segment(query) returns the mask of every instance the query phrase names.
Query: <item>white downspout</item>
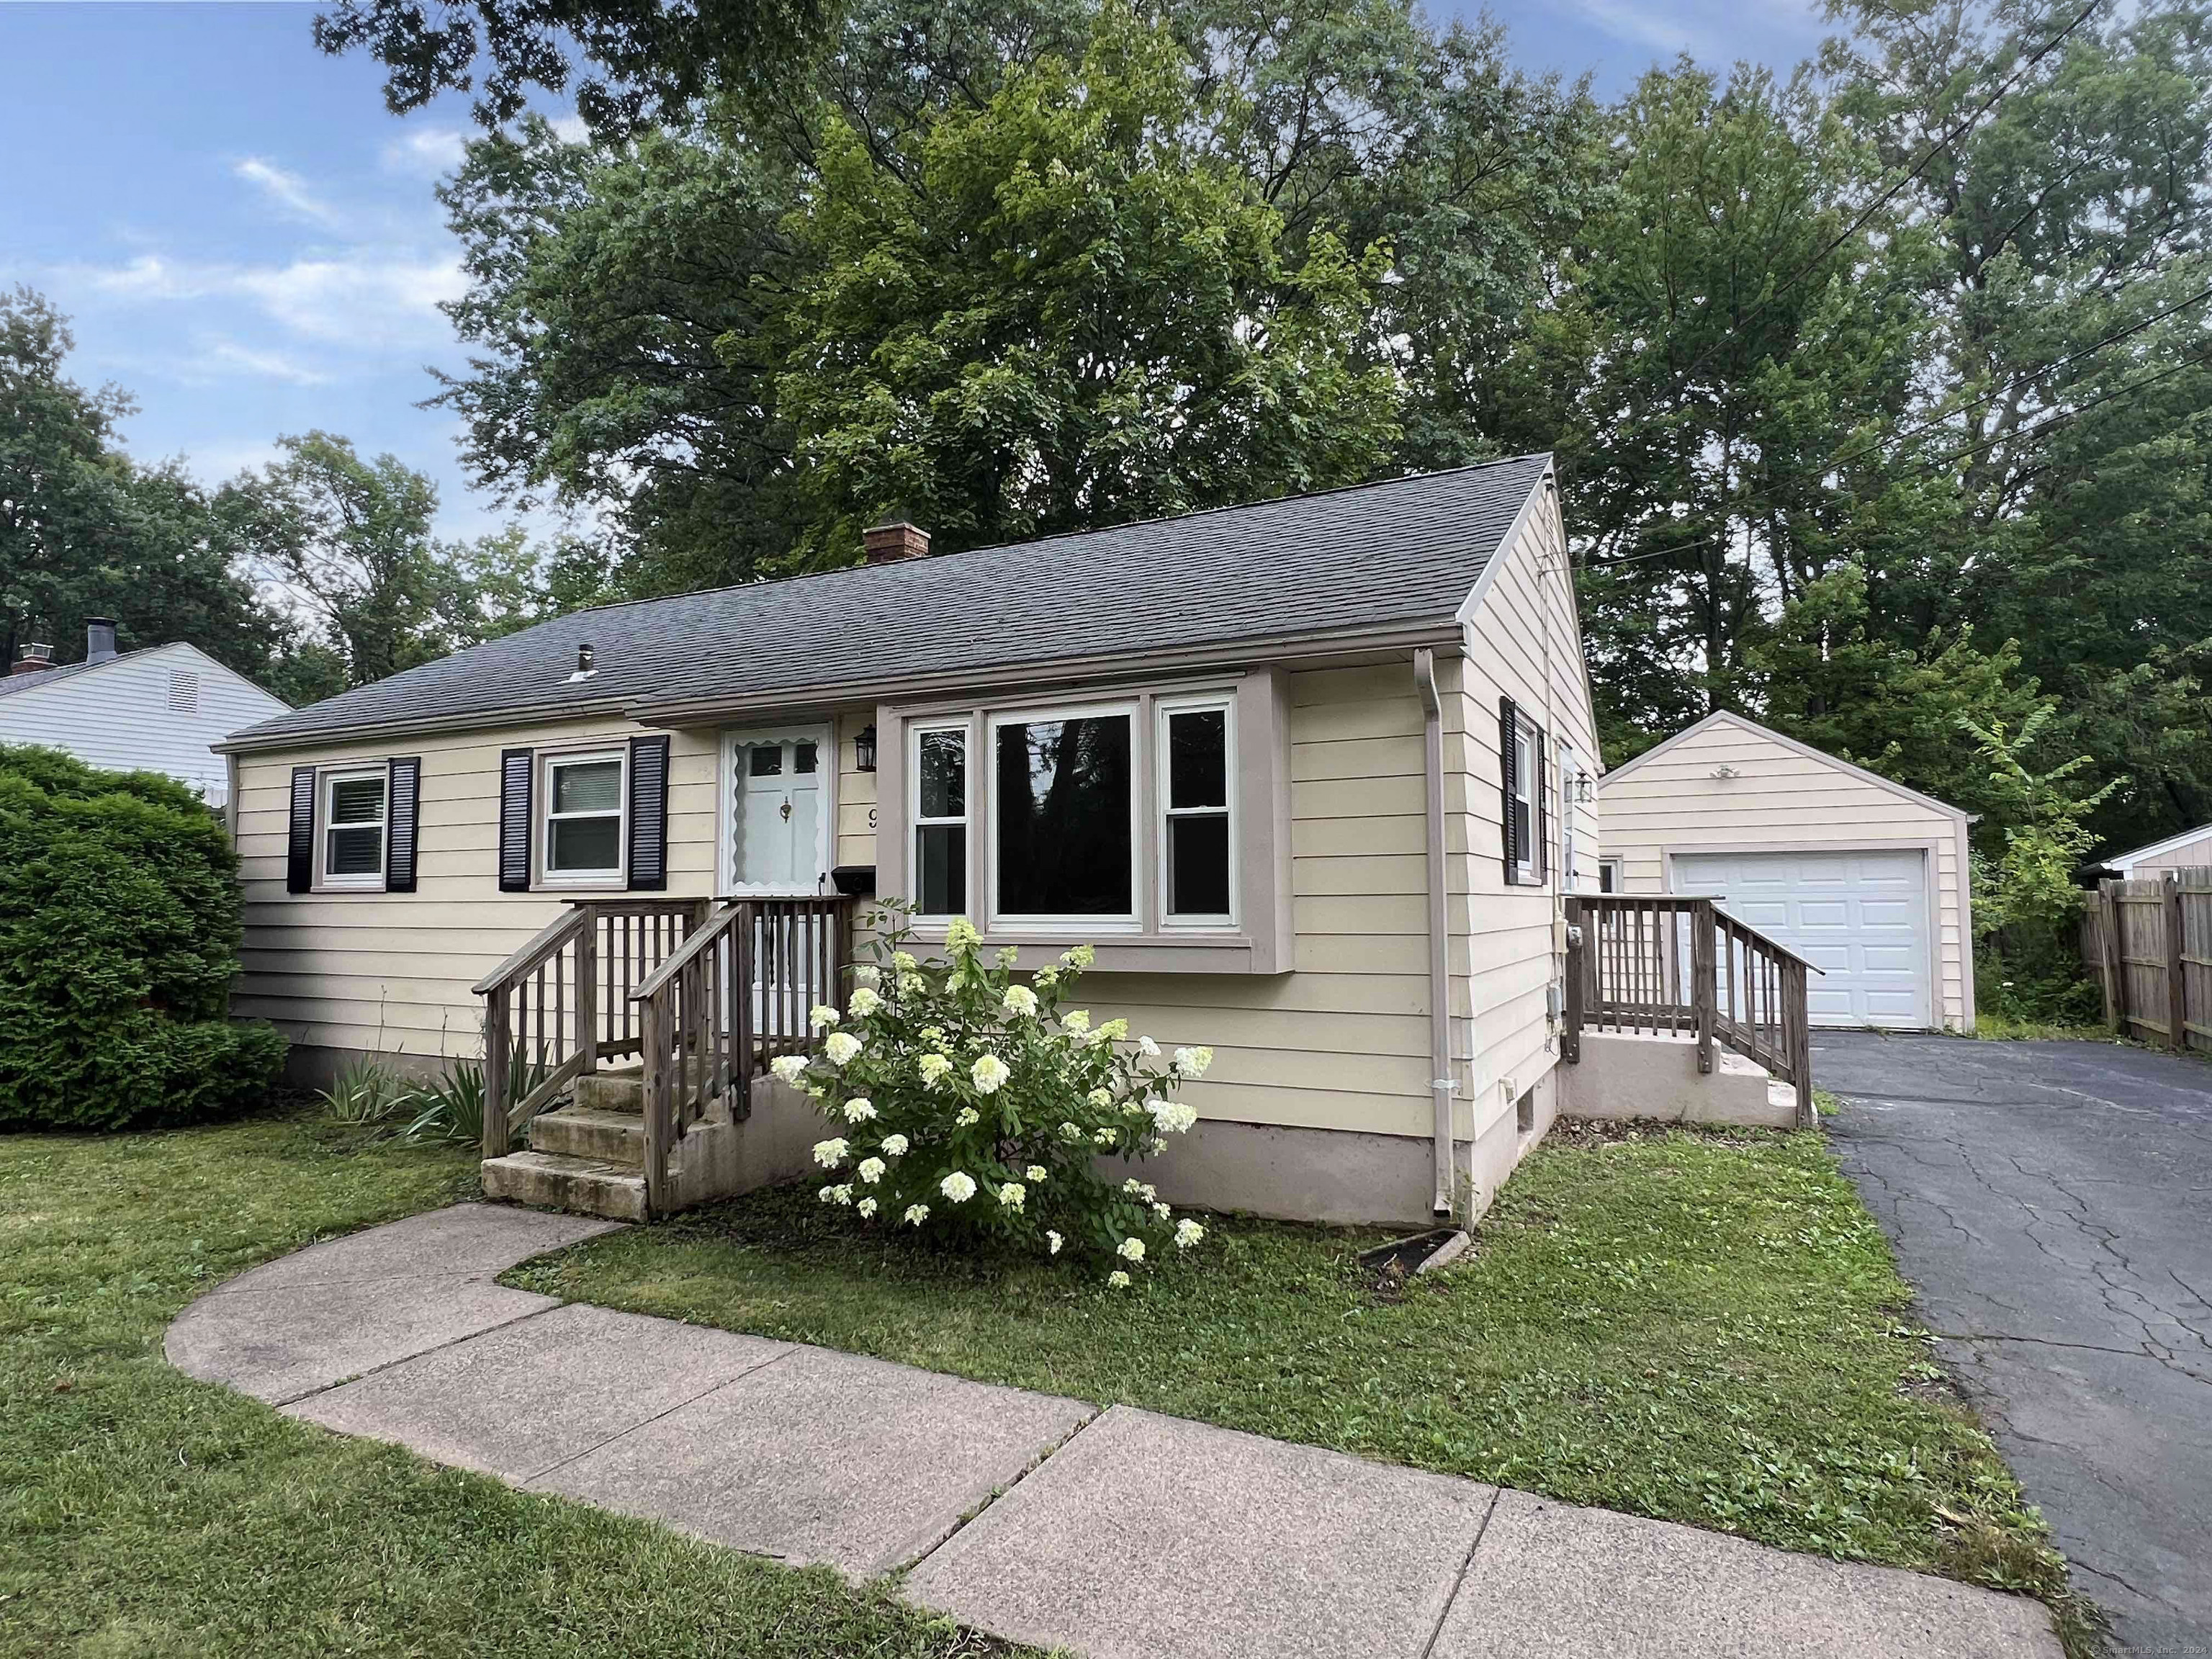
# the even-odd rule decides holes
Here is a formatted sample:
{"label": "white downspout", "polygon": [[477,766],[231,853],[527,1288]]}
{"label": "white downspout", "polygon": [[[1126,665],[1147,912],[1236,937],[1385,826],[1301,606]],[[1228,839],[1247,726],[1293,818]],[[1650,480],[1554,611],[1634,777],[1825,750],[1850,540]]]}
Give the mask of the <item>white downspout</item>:
{"label": "white downspout", "polygon": [[1435,1188],[1432,1212],[1442,1218],[1454,1212],[1453,1094],[1449,1028],[1449,941],[1441,704],[1435,676],[1433,650],[1424,647],[1413,652],[1413,674],[1424,709],[1426,857]]}

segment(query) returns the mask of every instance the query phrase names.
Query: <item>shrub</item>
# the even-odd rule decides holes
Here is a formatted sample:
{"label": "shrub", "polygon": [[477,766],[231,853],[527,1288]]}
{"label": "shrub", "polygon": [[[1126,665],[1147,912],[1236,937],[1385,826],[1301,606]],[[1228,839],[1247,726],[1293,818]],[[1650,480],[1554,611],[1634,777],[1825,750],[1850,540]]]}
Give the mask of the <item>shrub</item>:
{"label": "shrub", "polygon": [[234,1113],[258,1102],[281,1067],[286,1044],[271,1026],[227,1017],[242,926],[236,860],[220,822],[190,789],[157,775],[104,773],[53,750],[0,745],[0,1127],[108,1128],[194,1121]]}
{"label": "shrub", "polygon": [[1204,1233],[1195,1220],[1178,1220],[1148,1184],[1099,1172],[1105,1160],[1133,1161],[1158,1151],[1166,1135],[1188,1131],[1196,1114],[1170,1097],[1181,1081],[1201,1075],[1212,1058],[1206,1048],[1181,1049],[1164,1065],[1150,1038],[1131,1039],[1124,1020],[1093,1025],[1083,1011],[1062,1011],[1092,951],[1081,946],[1023,985],[1012,975],[1010,951],[994,969],[982,960],[975,931],[963,919],[951,927],[945,962],[922,963],[902,948],[902,930],[878,946],[885,965],[857,967],[848,1008],[813,1010],[815,1029],[830,1030],[820,1054],[779,1059],[773,1069],[819,1101],[836,1133],[814,1147],[817,1161],[836,1174],[819,1196],[896,1231],[1103,1259],[1110,1285],[1127,1286],[1130,1271],[1170,1247],[1189,1249]]}
{"label": "shrub", "polygon": [[320,1093],[326,1111],[336,1121],[357,1126],[372,1126],[388,1122],[416,1103],[414,1095],[404,1080],[388,1066],[369,1057],[359,1057],[338,1068],[330,1086]]}

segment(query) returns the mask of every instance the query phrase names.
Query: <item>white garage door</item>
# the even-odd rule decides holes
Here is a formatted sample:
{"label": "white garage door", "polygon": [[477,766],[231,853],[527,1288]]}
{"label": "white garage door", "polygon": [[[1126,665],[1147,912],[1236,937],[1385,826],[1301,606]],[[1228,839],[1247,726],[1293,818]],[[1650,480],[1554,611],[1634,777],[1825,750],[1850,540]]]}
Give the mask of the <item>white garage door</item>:
{"label": "white garage door", "polygon": [[1930,938],[1923,851],[1781,853],[1679,854],[1671,862],[1674,892],[1722,896],[1729,911],[1825,971],[1808,979],[1808,1010],[1814,1025],[1925,1028],[1931,1024]]}

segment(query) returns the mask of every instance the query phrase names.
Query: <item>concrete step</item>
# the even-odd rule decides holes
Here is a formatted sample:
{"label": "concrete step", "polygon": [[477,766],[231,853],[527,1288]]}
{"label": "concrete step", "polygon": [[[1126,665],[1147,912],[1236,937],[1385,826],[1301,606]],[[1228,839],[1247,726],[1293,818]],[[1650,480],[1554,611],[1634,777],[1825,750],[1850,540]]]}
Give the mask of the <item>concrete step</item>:
{"label": "concrete step", "polygon": [[532,1150],[483,1160],[479,1167],[485,1196],[620,1220],[643,1220],[646,1213],[645,1182],[641,1170],[600,1160]]}
{"label": "concrete step", "polygon": [[564,1107],[534,1116],[526,1128],[531,1146],[535,1151],[598,1161],[631,1170],[642,1170],[644,1152],[644,1121],[639,1109],[608,1110],[577,1105]]}
{"label": "concrete step", "polygon": [[634,1066],[577,1078],[572,1085],[571,1098],[575,1107],[599,1113],[641,1115],[643,1097],[641,1068]]}

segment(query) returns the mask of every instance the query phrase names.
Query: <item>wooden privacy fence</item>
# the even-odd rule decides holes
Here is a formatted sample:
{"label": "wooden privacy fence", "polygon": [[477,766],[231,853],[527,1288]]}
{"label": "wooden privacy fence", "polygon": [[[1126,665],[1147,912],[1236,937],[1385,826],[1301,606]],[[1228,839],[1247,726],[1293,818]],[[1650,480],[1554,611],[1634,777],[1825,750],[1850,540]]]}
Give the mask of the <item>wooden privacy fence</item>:
{"label": "wooden privacy fence", "polygon": [[1808,983],[1814,969],[1800,957],[1720,908],[1711,897],[1581,894],[1565,899],[1569,933],[1562,1057],[1578,1062],[1583,1030],[1692,1036],[1697,1043],[1699,1071],[1712,1072],[1716,1042],[1747,1057],[1795,1089],[1800,1124],[1813,1125]]}
{"label": "wooden privacy fence", "polygon": [[2212,1053],[2212,867],[2153,879],[2107,880],[2086,896],[2081,927],[2083,957],[2102,988],[2106,1022],[2113,1031],[2161,1042],[2172,1049]]}

